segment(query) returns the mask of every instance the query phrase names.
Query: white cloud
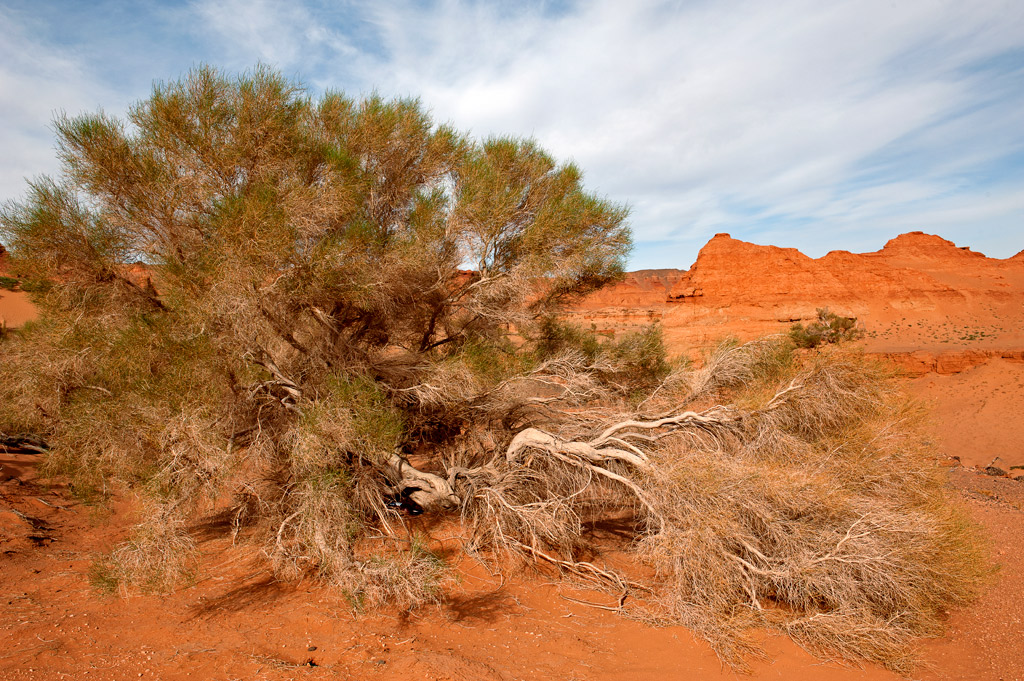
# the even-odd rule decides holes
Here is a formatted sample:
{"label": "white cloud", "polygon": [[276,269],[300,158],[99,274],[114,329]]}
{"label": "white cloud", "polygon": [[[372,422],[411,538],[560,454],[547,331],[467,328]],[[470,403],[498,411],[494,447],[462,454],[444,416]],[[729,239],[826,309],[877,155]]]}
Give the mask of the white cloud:
{"label": "white cloud", "polygon": [[123,104],[123,99],[108,86],[99,82],[73,54],[40,42],[33,37],[28,25],[19,16],[0,8],[0,24],[5,26],[4,38],[0,42],[0,145],[5,160],[0,166],[0,199],[16,198],[26,190],[25,180],[45,173],[54,174],[58,168],[51,125],[54,115],[62,111],[74,114],[87,110],[94,111],[104,106],[116,112]]}
{"label": "white cloud", "polygon": [[[881,233],[912,206],[926,225],[949,227],[923,208],[929,199],[944,200],[950,189],[949,175],[983,167],[1014,149],[1024,151],[1018,118],[1024,92],[1010,90],[990,100],[991,78],[970,70],[978,61],[1024,47],[1024,7],[1016,3],[883,3],[741,2],[709,4],[624,3],[608,1],[584,4],[554,19],[531,10],[516,18],[474,5],[448,1],[435,10],[415,5],[379,5],[374,15],[390,57],[363,75],[388,92],[419,91],[440,115],[482,133],[509,131],[534,136],[560,156],[577,159],[597,190],[633,204],[637,240],[694,239],[692,250],[720,229],[756,238],[759,223],[767,219],[774,231],[785,218],[802,227],[817,220],[819,227],[795,233],[796,245],[815,251],[827,237],[860,231],[873,233],[880,244],[893,235]],[[872,182],[854,182],[872,159],[888,154],[909,154]],[[971,220],[970,204],[981,197],[964,192],[962,219]],[[1020,249],[1013,233],[1002,233],[1008,250]],[[980,108],[965,117],[958,114],[973,104]],[[978,207],[976,220],[992,211]],[[992,223],[1000,231],[1005,220]]]}
{"label": "white cloud", "polygon": [[368,71],[367,62],[373,57],[354,46],[350,31],[359,26],[343,13],[334,12],[335,3],[306,5],[301,2],[282,2],[275,0],[192,0],[179,20],[190,16],[195,35],[205,39],[204,60],[234,71],[246,70],[258,62],[272,65],[314,87],[324,89],[350,83],[352,75]]}
{"label": "white cloud", "polygon": [[[507,3],[458,0],[371,2],[194,0],[175,16],[196,48],[180,52],[181,71],[204,59],[235,70],[266,61],[318,88],[340,87],[354,94],[376,89],[386,95],[419,95],[438,117],[480,135],[509,133],[534,136],[559,158],[575,160],[585,170],[588,187],[633,206],[632,222],[638,242],[674,244],[673,249],[640,247],[634,266],[686,266],[712,232],[725,231],[756,241],[771,236],[811,252],[880,247],[897,229],[956,230],[962,225],[999,255],[1019,251],[1024,213],[1012,190],[1024,179],[1024,131],[1019,124],[1024,85],[1024,4],[1013,0],[891,2],[887,0],[679,2],[600,0],[557,6],[543,2]],[[0,50],[0,58],[28,51],[21,61],[0,60],[0,89],[8,78],[21,79],[13,91],[40,96],[19,115],[35,120],[38,107],[94,108],[86,94],[103,92],[75,56],[47,46],[34,50],[16,33]],[[10,134],[8,148],[26,145],[23,164],[28,165],[40,138],[22,130]]]}

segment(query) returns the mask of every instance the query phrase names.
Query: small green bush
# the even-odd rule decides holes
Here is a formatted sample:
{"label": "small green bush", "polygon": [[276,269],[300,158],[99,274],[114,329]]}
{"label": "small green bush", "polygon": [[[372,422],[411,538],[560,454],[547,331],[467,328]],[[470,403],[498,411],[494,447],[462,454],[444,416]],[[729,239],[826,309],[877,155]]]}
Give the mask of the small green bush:
{"label": "small green bush", "polygon": [[814,348],[824,344],[835,344],[860,338],[864,335],[864,331],[856,326],[857,317],[843,317],[832,312],[827,308],[817,308],[817,321],[805,326],[799,323],[793,325],[790,329],[789,334],[795,345],[800,348]]}
{"label": "small green bush", "polygon": [[667,376],[671,369],[663,339],[662,331],[659,324],[653,323],[636,332],[627,335],[610,345],[609,352],[621,367],[618,373],[628,385],[638,388],[643,388],[655,385]]}
{"label": "small green bush", "polygon": [[549,358],[568,351],[577,351],[581,353],[590,361],[594,361],[601,353],[601,345],[594,330],[587,330],[580,326],[562,321],[552,314],[543,318],[538,325],[536,343],[536,353],[542,359]]}
{"label": "small green bush", "polygon": [[586,357],[587,361],[596,367],[602,379],[608,384],[633,390],[646,388],[657,384],[671,371],[660,325],[654,322],[635,332],[626,334],[619,339],[600,340],[596,331],[587,329],[549,317],[540,322],[536,344],[536,353],[541,360],[568,352],[577,352]]}

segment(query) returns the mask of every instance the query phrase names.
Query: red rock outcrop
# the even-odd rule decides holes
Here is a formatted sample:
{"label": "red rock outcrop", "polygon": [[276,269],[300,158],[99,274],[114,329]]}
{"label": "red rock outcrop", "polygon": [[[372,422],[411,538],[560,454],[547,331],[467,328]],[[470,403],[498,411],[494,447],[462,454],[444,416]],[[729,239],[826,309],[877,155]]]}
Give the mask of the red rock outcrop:
{"label": "red rock outcrop", "polygon": [[[680,354],[729,336],[744,338],[786,331],[793,322],[813,320],[819,307],[828,307],[839,314],[858,317],[866,332],[865,345],[869,351],[897,355],[926,350],[933,359],[922,363],[945,370],[967,360],[955,359],[966,347],[991,352],[1024,348],[1024,257],[992,259],[934,235],[914,232],[893,238],[879,251],[863,254],[835,251],[815,260],[792,248],[754,245],[719,233],[704,246],[690,270],[649,270],[630,273],[622,283],[591,295],[568,314],[572,320],[591,323],[604,332],[623,332],[660,319],[671,350]],[[917,360],[907,360],[908,369]]]}
{"label": "red rock outcrop", "polygon": [[1010,350],[974,350],[936,352],[921,350],[906,352],[878,352],[874,354],[882,359],[889,361],[901,368],[905,374],[912,377],[932,373],[943,375],[956,374],[984,364],[994,359],[1000,359],[1018,363],[1024,363],[1024,349]]}

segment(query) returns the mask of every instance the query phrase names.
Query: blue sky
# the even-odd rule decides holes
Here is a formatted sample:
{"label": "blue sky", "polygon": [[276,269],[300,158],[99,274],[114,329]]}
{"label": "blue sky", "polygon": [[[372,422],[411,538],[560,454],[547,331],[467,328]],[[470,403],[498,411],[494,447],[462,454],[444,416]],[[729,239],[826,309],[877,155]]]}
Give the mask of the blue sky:
{"label": "blue sky", "polygon": [[128,103],[148,96],[153,80],[175,79],[199,62],[239,71],[263,61],[304,82],[314,93],[326,88],[420,97],[437,118],[481,137],[496,133],[532,136],[560,159],[573,160],[584,169],[587,188],[630,205],[635,242],[630,268],[689,267],[701,246],[717,231],[758,243],[797,247],[815,257],[834,249],[874,251],[899,232],[922,229],[999,258],[1024,250],[1024,3],[1019,0],[910,0],[636,1],[544,2],[256,0],[96,1],[0,0],[0,200],[21,197],[26,177],[57,171],[50,121],[55,111],[123,113]]}

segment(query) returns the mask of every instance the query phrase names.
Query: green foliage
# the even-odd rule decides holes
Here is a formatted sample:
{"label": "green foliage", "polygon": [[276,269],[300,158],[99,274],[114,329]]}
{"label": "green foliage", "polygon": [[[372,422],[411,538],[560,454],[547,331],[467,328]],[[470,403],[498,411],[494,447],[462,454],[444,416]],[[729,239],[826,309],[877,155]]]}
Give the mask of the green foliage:
{"label": "green foliage", "polygon": [[495,342],[474,337],[461,346],[455,358],[466,366],[473,375],[488,385],[494,385],[504,380],[528,373],[535,365],[534,359],[529,353],[523,352],[506,339]]}
{"label": "green foliage", "polygon": [[818,308],[817,313],[817,320],[806,327],[799,323],[793,325],[788,334],[798,348],[814,348],[824,344],[835,344],[851,340],[855,340],[863,336],[863,331],[856,327],[856,318],[839,316],[825,308]]}
{"label": "green foliage", "polygon": [[640,388],[655,385],[666,376],[672,368],[668,361],[660,325],[655,323],[645,327],[639,331],[626,335],[612,344],[608,352],[620,367],[619,374],[627,384]]}
{"label": "green foliage", "polygon": [[17,290],[19,286],[19,280],[15,278],[11,277],[4,276],[0,276],[0,289],[11,291]]}
{"label": "green foliage", "polygon": [[[532,356],[508,337],[566,301],[620,276],[631,244],[625,209],[585,191],[579,168],[555,160],[533,141],[502,137],[477,140],[434,120],[415,99],[351,98],[333,91],[318,97],[265,66],[234,77],[204,66],[175,81],[157,83],[150,97],[131,106],[125,121],[102,113],[56,119],[61,174],[30,181],[25,200],[0,208],[0,238],[10,250],[12,271],[34,290],[42,320],[5,340],[0,371],[0,430],[39,432],[51,443],[46,470],[71,476],[76,489],[100,496],[127,486],[183,516],[228,497],[236,501],[235,529],[250,531],[282,572],[310,570],[335,583],[371,578],[354,556],[364,529],[394,515],[383,503],[395,491],[388,462],[396,453],[467,436],[500,400],[486,393],[532,368]],[[118,565],[160,565],[138,541]],[[419,573],[422,555],[393,575]]]}
{"label": "green foliage", "polygon": [[551,315],[541,319],[537,329],[537,336],[535,340],[536,351],[541,358],[549,358],[568,351],[576,351],[581,353],[592,363],[602,352],[601,344],[596,333],[592,330],[586,330],[581,326],[563,322],[555,316]]}
{"label": "green foliage", "polygon": [[580,353],[609,384],[616,384],[635,390],[651,387],[667,376],[672,367],[668,361],[660,325],[653,323],[635,332],[624,334],[620,339],[601,339],[596,332],[570,323],[565,323],[553,316],[541,319],[537,327],[535,342],[537,356],[541,359],[547,359],[569,352]]}
{"label": "green foliage", "polygon": [[381,386],[370,378],[360,375],[331,376],[327,383],[328,396],[324,397],[318,408],[332,410],[346,410],[349,414],[351,433],[350,447],[368,454],[392,452],[399,448],[403,442],[406,431],[405,419],[402,413],[391,401]]}

